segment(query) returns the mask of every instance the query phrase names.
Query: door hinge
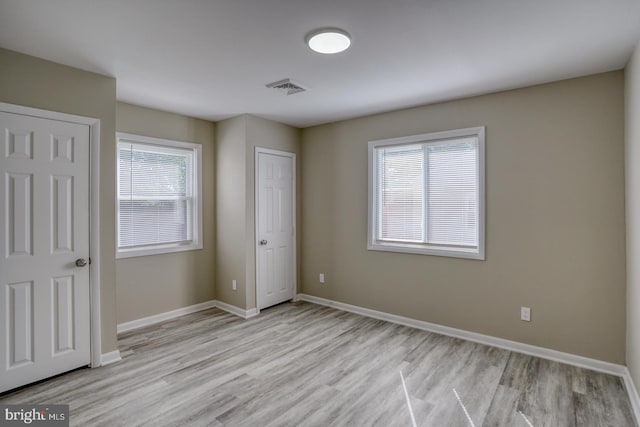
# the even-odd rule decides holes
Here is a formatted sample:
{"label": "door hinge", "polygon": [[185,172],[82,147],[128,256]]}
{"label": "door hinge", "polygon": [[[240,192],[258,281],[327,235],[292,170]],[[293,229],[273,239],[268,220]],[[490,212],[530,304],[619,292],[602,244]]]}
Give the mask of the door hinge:
{"label": "door hinge", "polygon": [[88,260],[88,261],[89,266],[92,262],[91,257],[89,257]]}

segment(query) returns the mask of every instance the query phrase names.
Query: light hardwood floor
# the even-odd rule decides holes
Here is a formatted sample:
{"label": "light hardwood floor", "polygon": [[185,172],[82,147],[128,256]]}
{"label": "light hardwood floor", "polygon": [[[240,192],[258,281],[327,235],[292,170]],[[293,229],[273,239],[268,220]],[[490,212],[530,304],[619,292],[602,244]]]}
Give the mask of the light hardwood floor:
{"label": "light hardwood floor", "polygon": [[121,362],[98,369],[82,369],[0,396],[1,403],[67,403],[71,409],[71,425],[84,426],[412,426],[401,377],[402,372],[417,426],[602,426],[623,427],[635,425],[628,398],[620,378],[360,316],[308,303],[283,304],[264,311],[256,318],[244,320],[215,308],[120,335]]}

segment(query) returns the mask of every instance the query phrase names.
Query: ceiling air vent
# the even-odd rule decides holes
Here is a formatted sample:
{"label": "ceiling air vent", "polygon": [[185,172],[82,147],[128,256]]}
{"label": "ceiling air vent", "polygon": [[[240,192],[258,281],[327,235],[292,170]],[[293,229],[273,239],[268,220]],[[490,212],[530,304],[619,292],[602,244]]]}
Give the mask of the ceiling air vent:
{"label": "ceiling air vent", "polygon": [[282,80],[271,83],[266,85],[267,88],[271,88],[279,90],[285,94],[290,95],[306,91],[306,89],[298,84],[293,82],[291,79],[287,78]]}

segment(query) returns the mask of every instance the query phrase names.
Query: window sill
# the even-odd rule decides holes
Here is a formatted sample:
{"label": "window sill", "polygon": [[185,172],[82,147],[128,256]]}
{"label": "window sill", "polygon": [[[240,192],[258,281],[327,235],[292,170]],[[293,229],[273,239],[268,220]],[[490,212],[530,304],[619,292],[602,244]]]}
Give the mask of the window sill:
{"label": "window sill", "polygon": [[199,250],[203,248],[202,243],[194,243],[192,244],[185,244],[159,245],[141,248],[122,249],[118,249],[116,253],[116,259],[129,258],[154,255],[173,253],[195,250]]}
{"label": "window sill", "polygon": [[480,260],[485,260],[484,250],[475,248],[471,249],[459,248],[447,248],[436,246],[430,246],[406,243],[376,242],[374,243],[369,243],[367,248],[368,250],[415,254],[447,257],[456,258]]}

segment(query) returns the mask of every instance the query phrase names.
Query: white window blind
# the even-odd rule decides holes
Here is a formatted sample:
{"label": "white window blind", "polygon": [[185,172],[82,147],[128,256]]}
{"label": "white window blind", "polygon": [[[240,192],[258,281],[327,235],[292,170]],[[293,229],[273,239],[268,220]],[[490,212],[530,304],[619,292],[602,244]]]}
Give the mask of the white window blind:
{"label": "white window blind", "polygon": [[118,164],[118,251],[123,252],[159,248],[183,247],[191,245],[198,241],[197,216],[197,180],[195,179],[197,150],[189,147],[179,147],[119,139],[117,148]]}
{"label": "white window blind", "polygon": [[378,191],[380,227],[378,231],[380,239],[401,241],[422,242],[424,234],[424,208],[425,208],[423,147],[419,145],[407,145],[396,147],[382,148],[377,152],[378,162],[377,166],[379,173],[380,181],[378,185]]}
{"label": "white window blind", "polygon": [[466,138],[451,141],[426,145],[427,178],[428,188],[428,211],[426,219],[427,225],[426,242],[434,244],[451,245],[474,247],[478,247],[478,223],[477,219],[478,207],[478,153],[477,140],[470,138]]}
{"label": "white window blind", "polygon": [[457,256],[472,258],[483,258],[483,193],[484,175],[483,153],[484,135],[483,128],[472,129],[370,142],[370,210],[369,249]]}

